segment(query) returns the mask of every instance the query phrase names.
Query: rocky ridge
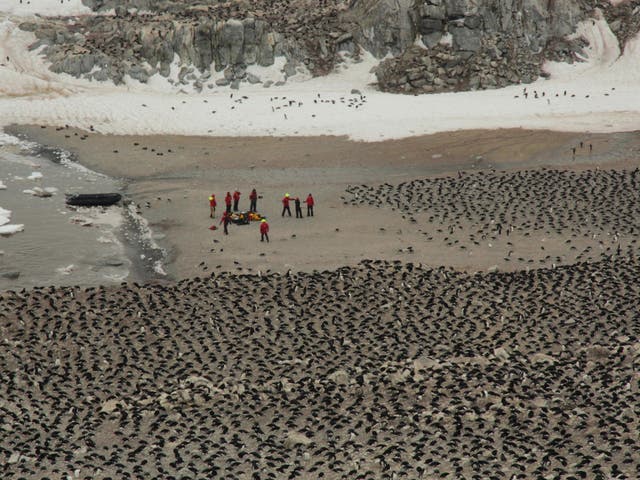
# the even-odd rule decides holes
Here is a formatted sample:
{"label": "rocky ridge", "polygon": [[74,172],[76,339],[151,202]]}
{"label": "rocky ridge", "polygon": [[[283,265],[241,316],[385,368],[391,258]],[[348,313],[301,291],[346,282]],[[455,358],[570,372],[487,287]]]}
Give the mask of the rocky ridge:
{"label": "rocky ridge", "polygon": [[[387,91],[414,93],[495,88],[518,83],[529,83],[546,74],[541,67],[546,60],[569,62],[579,61],[583,48],[588,45],[585,39],[572,36],[579,22],[604,16],[622,46],[640,30],[640,2],[632,1],[615,6],[603,1],[594,2],[576,1],[542,3],[534,1],[475,2],[464,0],[416,0],[408,11],[414,27],[404,37],[417,39],[402,49],[402,53],[382,62],[377,72],[379,87]],[[381,45],[372,45],[374,51]]]}
{"label": "rocky ridge", "polygon": [[314,75],[323,75],[332,70],[339,50],[355,52],[348,30],[337,20],[341,5],[338,1],[322,2],[309,9],[306,2],[298,2],[292,7],[288,1],[204,3],[186,5],[178,2],[166,2],[152,7],[148,2],[132,2],[126,10],[115,2],[86,2],[101,14],[74,18],[71,22],[65,17],[23,23],[20,28],[33,32],[37,38],[31,49],[41,48],[51,62],[51,70],[98,81],[111,80],[121,84],[127,75],[144,83],[156,73],[168,78],[177,54],[180,66],[177,83],[191,84],[199,90],[206,84],[213,88],[212,71],[224,72],[224,77],[216,79],[215,84],[237,86],[241,81],[260,83],[260,78],[245,71],[248,65],[271,66],[279,55],[287,59],[283,69],[286,77],[307,71]]}
{"label": "rocky ridge", "polygon": [[412,93],[484,89],[531,82],[545,73],[540,69],[545,60],[572,62],[578,60],[587,41],[572,36],[579,21],[603,16],[622,46],[640,30],[640,0],[627,1],[615,6],[604,0],[576,0],[542,3],[535,0],[501,0],[497,2],[462,0],[352,0],[348,5],[338,0],[324,0],[319,2],[275,0],[213,2],[205,0],[191,2],[132,0],[124,3],[120,0],[83,0],[99,15],[70,18],[57,18],[22,23],[21,28],[34,32],[37,38],[31,49],[40,48],[50,61],[52,70],[99,81],[109,79],[121,84],[127,75],[144,83],[156,73],[169,78],[172,64],[177,60],[180,69],[174,83],[194,86],[196,90],[228,85],[238,88],[242,82],[262,83],[262,79],[246,70],[250,65],[273,66],[277,57],[283,57],[282,80],[301,72],[316,76],[328,74],[346,57],[358,59],[362,48],[380,58],[393,55],[381,62],[376,71],[379,89],[386,91]]}

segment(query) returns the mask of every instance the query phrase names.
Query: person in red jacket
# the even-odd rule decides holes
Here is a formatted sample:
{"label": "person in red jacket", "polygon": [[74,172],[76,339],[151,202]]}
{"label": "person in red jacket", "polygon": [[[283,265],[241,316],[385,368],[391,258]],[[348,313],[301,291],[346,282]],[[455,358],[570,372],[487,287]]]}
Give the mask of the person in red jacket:
{"label": "person in red jacket", "polygon": [[231,211],[232,198],[230,192],[227,192],[225,199],[226,211],[228,213],[232,212]]}
{"label": "person in red jacket", "polygon": [[224,228],[224,234],[228,236],[228,223],[229,225],[231,219],[231,215],[229,212],[225,211],[221,219],[220,224],[223,224]]}
{"label": "person in red jacket", "polygon": [[213,195],[212,193],[209,198],[210,210],[210,218],[215,218],[215,211],[217,204],[214,193]]}
{"label": "person in red jacket", "polygon": [[312,216],[314,216],[313,208],[315,203],[314,199],[310,193],[309,192],[307,199],[306,198],[305,202],[307,205],[307,217]]}
{"label": "person in red jacket", "polygon": [[291,212],[289,204],[290,200],[290,196],[287,192],[282,200],[283,207],[282,214],[283,218],[285,214],[285,212],[288,212],[288,214],[291,218]]}
{"label": "person in red jacket", "polygon": [[251,192],[249,196],[250,202],[250,207],[249,211],[253,212],[257,212],[257,200],[258,196],[255,187]]}
{"label": "person in red jacket", "polygon": [[241,194],[238,190],[235,190],[233,196],[233,211],[236,212],[238,211],[238,207]]}
{"label": "person in red jacket", "polygon": [[268,244],[269,243],[269,239],[268,234],[269,230],[269,226],[266,220],[267,219],[262,219],[260,225],[261,241],[265,241],[265,237]]}

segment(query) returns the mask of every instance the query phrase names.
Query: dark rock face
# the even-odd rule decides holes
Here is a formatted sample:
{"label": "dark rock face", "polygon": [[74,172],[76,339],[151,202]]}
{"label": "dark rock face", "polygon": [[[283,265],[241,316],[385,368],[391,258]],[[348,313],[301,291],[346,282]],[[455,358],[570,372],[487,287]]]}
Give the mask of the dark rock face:
{"label": "dark rock face", "polygon": [[540,68],[545,60],[572,62],[578,60],[578,55],[587,44],[582,38],[570,40],[566,37],[574,32],[579,22],[603,14],[622,45],[640,30],[640,1],[633,1],[614,7],[609,2],[599,1],[572,0],[561,2],[539,2],[535,0],[500,0],[496,1],[448,0],[416,0],[409,12],[413,31],[427,49],[407,48],[399,55],[382,63],[376,73],[381,90],[412,93],[494,88],[516,83],[528,83],[543,75]]}
{"label": "dark rock face", "polygon": [[[23,29],[33,31],[38,39],[31,48],[45,47],[42,52],[51,60],[51,70],[96,80],[112,80],[120,84],[126,75],[143,82],[156,73],[168,76],[173,62],[178,59],[181,66],[177,83],[192,84],[199,90],[204,85],[238,85],[242,82],[261,83],[259,78],[246,72],[249,65],[271,66],[279,55],[286,58],[283,74],[288,77],[306,69],[316,76],[329,73],[340,60],[339,50],[357,58],[362,47],[380,58],[393,55],[377,68],[378,85],[382,90],[413,93],[492,88],[534,80],[541,75],[540,67],[545,59],[574,62],[586,44],[583,39],[568,39],[580,21],[603,14],[623,47],[625,42],[640,30],[640,0],[632,0],[614,7],[606,0],[576,0],[541,2],[537,0],[352,0],[348,6],[336,0],[308,1],[268,0],[219,2],[202,0],[187,3],[171,0],[84,0],[85,4],[97,12],[115,11],[115,15],[92,16],[70,19],[50,19],[21,24]],[[225,72],[224,79],[209,81],[212,69]]]}

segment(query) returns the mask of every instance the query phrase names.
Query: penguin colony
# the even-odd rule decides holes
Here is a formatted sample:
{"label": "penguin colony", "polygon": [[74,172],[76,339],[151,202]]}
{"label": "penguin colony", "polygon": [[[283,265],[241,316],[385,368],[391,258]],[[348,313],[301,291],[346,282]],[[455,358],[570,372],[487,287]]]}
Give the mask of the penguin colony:
{"label": "penguin colony", "polygon": [[[551,267],[564,261],[596,261],[620,253],[638,252],[637,238],[640,231],[640,168],[633,170],[587,170],[581,172],[545,169],[510,172],[483,171],[459,172],[457,176],[416,180],[395,185],[387,183],[373,187],[365,185],[349,185],[344,201],[348,204],[387,207],[397,210],[409,221],[418,225],[426,241],[439,241],[460,251],[489,246],[504,249],[504,261],[514,261],[522,268],[532,263]],[[537,256],[512,255],[523,241],[537,242]],[[550,239],[564,246],[561,256],[551,255],[544,242]]]}
{"label": "penguin colony", "polygon": [[639,227],[638,171],[577,171],[543,170],[510,173],[476,172],[393,185],[349,187],[352,203],[399,209],[409,220],[425,222],[425,237],[434,229],[470,242],[528,234],[567,237],[567,250],[582,237],[608,236],[610,245],[625,241],[626,248],[603,247],[599,256],[552,268],[471,274],[447,268],[427,268],[417,263],[366,260],[354,267],[308,273],[211,274],[170,284],[123,284],[117,287],[50,287],[0,292],[0,467],[2,479],[479,479],[640,479],[640,262],[635,245]]}
{"label": "penguin colony", "polygon": [[408,263],[371,260],[333,271],[256,275],[221,274],[184,280],[168,286],[129,284],[113,287],[50,287],[0,292],[0,467],[3,479],[404,479],[640,479],[640,311],[640,259],[622,255],[596,262],[528,271],[469,274]]}

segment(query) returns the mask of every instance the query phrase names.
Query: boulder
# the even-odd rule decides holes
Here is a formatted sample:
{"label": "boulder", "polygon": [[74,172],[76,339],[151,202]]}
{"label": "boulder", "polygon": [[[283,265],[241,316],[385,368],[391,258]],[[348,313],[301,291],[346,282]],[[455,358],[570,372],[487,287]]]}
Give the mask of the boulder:
{"label": "boulder", "polygon": [[18,271],[3,271],[5,272],[0,272],[0,278],[3,278],[9,280],[15,280],[19,278],[20,276],[20,272]]}
{"label": "boulder", "polygon": [[290,449],[294,448],[299,445],[307,446],[311,444],[312,440],[302,433],[293,431],[288,433],[284,441],[284,446]]}
{"label": "boulder", "polygon": [[470,29],[464,26],[462,27],[450,27],[449,31],[453,38],[453,45],[455,49],[460,50],[476,52],[480,51],[482,44],[482,32]]}
{"label": "boulder", "polygon": [[251,73],[247,73],[246,76],[246,80],[251,84],[257,84],[262,82],[258,76]]}

